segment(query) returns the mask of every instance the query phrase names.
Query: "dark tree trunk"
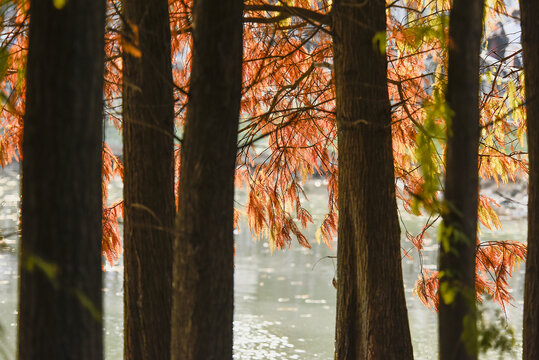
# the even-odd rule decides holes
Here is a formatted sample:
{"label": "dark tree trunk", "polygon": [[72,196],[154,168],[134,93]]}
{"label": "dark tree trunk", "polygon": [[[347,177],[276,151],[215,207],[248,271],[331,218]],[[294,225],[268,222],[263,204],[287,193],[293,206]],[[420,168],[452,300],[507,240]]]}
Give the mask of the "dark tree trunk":
{"label": "dark tree trunk", "polygon": [[27,72],[26,116],[24,122],[22,198],[22,226],[18,358],[23,360],[54,359],[102,359],[102,280],[101,257],[102,217],[101,173],[102,159],[102,101],[105,13],[105,2],[92,0],[70,0],[60,9],[55,8],[52,1],[32,1]]}
{"label": "dark tree trunk", "polygon": [[174,246],[174,288],[172,326],[172,359],[193,360],[232,359],[233,285],[233,211],[235,163],[237,151],[237,134],[241,96],[242,66],[242,19],[243,1],[195,0],[193,6],[193,51],[189,101],[182,145],[179,207],[176,227],[177,235]]}
{"label": "dark tree trunk", "polygon": [[532,360],[539,359],[539,198],[538,194],[539,168],[539,93],[538,89],[539,83],[539,25],[536,21],[539,17],[539,3],[535,0],[520,0],[520,9],[522,25],[522,41],[524,61],[528,144],[529,162],[529,191],[528,214],[528,247],[526,269],[523,332],[523,360]]}
{"label": "dark tree trunk", "polygon": [[[476,351],[467,347],[475,342],[472,338],[463,338],[463,331],[468,331],[475,336],[475,317],[476,313],[475,296],[475,260],[478,196],[479,97],[479,60],[484,4],[484,0],[454,0],[450,16],[448,82],[446,97],[447,102],[452,111],[451,120],[448,119],[448,134],[446,154],[445,202],[448,208],[443,215],[443,225],[447,230],[440,240],[442,244],[439,257],[441,278],[440,283],[439,336],[439,355],[442,360],[454,360],[477,359]],[[449,298],[455,293],[455,298],[449,304],[444,301],[444,293]],[[465,329],[466,320],[469,328]]]}
{"label": "dark tree trunk", "polygon": [[335,359],[412,359],[413,355],[403,285],[400,245],[400,231],[397,214],[392,148],[390,107],[387,88],[387,58],[373,43],[375,35],[386,31],[386,12],[384,0],[368,1],[353,1],[335,0],[333,10],[333,33],[338,132],[339,174],[338,280]]}
{"label": "dark tree trunk", "polygon": [[171,68],[170,25],[167,0],[150,1],[142,0],[125,0],[123,5],[125,41],[139,50],[140,54],[124,46],[123,63],[123,132],[125,221],[124,228],[124,322],[125,331],[124,359],[170,359],[170,336],[172,297],[172,265],[173,233],[175,214],[174,189],[174,106],[172,72]]}

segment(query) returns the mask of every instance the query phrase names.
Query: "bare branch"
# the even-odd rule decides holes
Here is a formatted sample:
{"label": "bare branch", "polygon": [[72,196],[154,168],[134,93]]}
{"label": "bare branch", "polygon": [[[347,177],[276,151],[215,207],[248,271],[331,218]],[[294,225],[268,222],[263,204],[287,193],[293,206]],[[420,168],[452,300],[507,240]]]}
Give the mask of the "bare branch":
{"label": "bare branch", "polygon": [[254,22],[261,22],[268,23],[281,21],[290,17],[295,16],[324,25],[330,25],[331,21],[330,16],[319,12],[299,7],[264,4],[262,5],[245,5],[244,10],[247,11],[258,11],[279,12],[280,14],[274,17],[268,18],[266,22],[264,18],[258,18],[246,17],[243,21]]}

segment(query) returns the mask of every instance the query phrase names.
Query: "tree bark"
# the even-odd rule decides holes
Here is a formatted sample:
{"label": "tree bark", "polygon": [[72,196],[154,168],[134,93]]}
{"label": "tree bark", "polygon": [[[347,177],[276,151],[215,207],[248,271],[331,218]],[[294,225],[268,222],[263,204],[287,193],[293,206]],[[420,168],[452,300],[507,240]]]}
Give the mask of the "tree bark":
{"label": "tree bark", "polygon": [[537,87],[539,83],[539,28],[537,21],[539,14],[539,2],[532,0],[520,0],[522,35],[525,81],[525,102],[527,118],[528,151],[529,161],[529,190],[528,213],[528,246],[526,268],[524,299],[523,344],[523,360],[539,359],[539,235],[539,198],[538,194],[539,168],[539,93]]}
{"label": "tree bark", "polygon": [[101,188],[104,33],[105,23],[105,1],[70,0],[55,7],[52,1],[31,1],[27,74],[26,114],[24,121],[22,197],[22,233],[21,248],[18,358],[23,360],[34,359],[102,359],[102,281],[101,258],[102,218],[102,193]]}
{"label": "tree bark", "polygon": [[[452,112],[451,119],[446,119],[448,128],[446,160],[445,202],[447,209],[443,215],[443,227],[448,230],[442,235],[439,258],[440,282],[439,335],[439,355],[442,360],[454,360],[477,359],[477,350],[473,349],[476,333],[475,262],[478,196],[479,96],[479,57],[484,6],[484,0],[454,0],[450,16],[448,82],[446,100]],[[449,299],[453,293],[456,297],[450,301],[444,301],[444,293]],[[468,332],[468,338],[463,337],[464,331]]]}
{"label": "tree bark", "polygon": [[175,257],[173,275],[172,358],[189,360],[232,359],[233,283],[233,211],[235,163],[237,151],[237,133],[241,96],[242,66],[242,0],[195,0],[193,6],[193,49],[190,94],[182,146],[179,210],[176,226],[177,235],[174,246]]}
{"label": "tree bark", "polygon": [[[384,0],[368,1],[353,1],[335,0],[332,12],[338,134],[339,174],[338,277],[335,359],[412,359],[413,355],[403,285],[400,245],[400,232],[396,204],[392,146],[390,106],[387,87],[387,62],[385,53],[381,53],[378,44],[373,45],[373,39],[386,31],[386,12]],[[385,45],[385,37],[380,39]]]}
{"label": "tree bark", "polygon": [[174,104],[171,62],[171,40],[168,1],[125,0],[123,4],[124,23],[124,41],[135,49],[124,45],[123,65],[123,133],[125,222],[124,227],[124,324],[125,331],[124,350],[124,359],[170,359],[170,335],[172,299],[172,263],[173,233],[175,214],[174,187]]}

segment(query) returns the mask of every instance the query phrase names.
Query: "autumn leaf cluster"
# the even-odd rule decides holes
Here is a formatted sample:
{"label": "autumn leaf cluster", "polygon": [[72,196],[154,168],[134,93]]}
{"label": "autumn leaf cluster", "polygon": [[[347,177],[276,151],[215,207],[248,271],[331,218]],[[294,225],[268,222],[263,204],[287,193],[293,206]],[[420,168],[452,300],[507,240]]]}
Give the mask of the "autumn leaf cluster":
{"label": "autumn leaf cluster", "polygon": [[[328,210],[318,226],[317,239],[331,247],[337,234],[338,162],[331,26],[331,0],[285,0],[273,2],[250,0],[245,3],[244,22],[243,81],[236,178],[236,185],[247,190],[245,210],[235,212],[236,227],[241,213],[247,214],[249,227],[254,236],[268,236],[272,249],[282,249],[291,245],[295,237],[301,246],[310,247],[312,242],[303,232],[314,220],[304,204],[308,201],[303,185],[315,175],[327,178]],[[443,190],[446,115],[450,112],[443,99],[446,82],[449,0],[406,0],[387,2],[387,29],[388,93],[391,103],[393,144],[397,196],[405,211],[435,213]],[[524,176],[527,170],[523,100],[522,71],[513,65],[517,51],[496,62],[482,66],[480,162],[478,172],[483,179],[505,182]],[[1,5],[0,44],[0,73],[2,77],[0,121],[0,162],[2,166],[21,159],[25,87],[25,67],[27,46],[28,1],[12,0]],[[121,129],[122,51],[142,57],[137,48],[138,27],[122,18],[122,1],[110,0],[107,9],[105,76],[105,119]],[[192,21],[190,0],[170,0],[170,22],[177,135],[181,137],[188,99],[191,62],[191,37]],[[502,304],[510,300],[507,281],[516,264],[525,259],[525,247],[520,242],[477,242],[477,295],[489,294]],[[103,254],[112,265],[121,253],[118,219],[123,216],[123,203],[107,204],[107,187],[112,178],[123,174],[122,164],[105,143],[103,149]],[[422,269],[415,292],[424,303],[437,307],[437,272]],[[479,210],[479,221],[489,229],[502,227],[493,200],[481,195]],[[502,0],[490,0],[486,23],[489,27],[508,13]],[[406,235],[420,255],[426,231]],[[176,174],[179,178],[180,143],[176,149]],[[437,218],[430,217],[423,229],[433,226]]]}

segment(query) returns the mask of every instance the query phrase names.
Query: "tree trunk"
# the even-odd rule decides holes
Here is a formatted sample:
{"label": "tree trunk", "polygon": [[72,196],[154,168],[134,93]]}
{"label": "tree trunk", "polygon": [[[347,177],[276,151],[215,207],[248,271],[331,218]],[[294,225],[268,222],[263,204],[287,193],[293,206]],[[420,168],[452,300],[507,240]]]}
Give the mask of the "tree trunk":
{"label": "tree trunk", "polygon": [[[368,1],[353,1],[335,0],[332,12],[338,132],[339,173],[338,279],[335,359],[412,359],[413,355],[403,285],[400,244],[400,230],[397,214],[391,132],[391,120],[387,86],[387,62],[385,53],[381,53],[378,45],[373,45],[373,39],[386,31],[386,12],[384,0]],[[384,46],[385,38],[381,37]]]}
{"label": "tree trunk", "polygon": [[[439,259],[440,281],[439,336],[439,355],[442,360],[461,360],[477,358],[475,346],[476,328],[475,261],[478,197],[479,95],[479,60],[484,4],[484,0],[454,0],[450,16],[448,82],[446,101],[452,112],[451,119],[446,119],[448,126],[446,157],[446,168],[445,195],[446,212],[442,214],[444,231],[440,238],[441,243]],[[468,332],[468,338],[463,337],[463,332]]]}
{"label": "tree trunk", "polygon": [[172,263],[173,233],[175,214],[174,189],[174,105],[171,63],[170,30],[168,1],[125,0],[123,4],[124,18],[124,40],[128,46],[124,42],[123,65],[123,131],[125,223],[124,228],[124,324],[125,331],[124,359],[170,359],[170,336],[172,297]]}
{"label": "tree trunk", "polygon": [[22,223],[18,358],[23,360],[30,359],[102,359],[102,281],[101,258],[102,216],[102,194],[101,190],[104,33],[105,23],[105,1],[70,0],[62,4],[51,1],[32,1],[27,72],[26,116],[24,121],[22,199]]}
{"label": "tree trunk", "polygon": [[520,7],[522,30],[522,41],[524,61],[526,102],[529,169],[528,233],[528,247],[526,267],[523,332],[523,360],[539,359],[539,236],[539,198],[538,194],[539,158],[539,92],[537,87],[539,83],[539,27],[537,21],[539,14],[539,3],[535,0],[520,0]]}
{"label": "tree trunk", "polygon": [[191,360],[232,359],[233,285],[233,211],[235,163],[237,151],[237,133],[241,96],[242,66],[242,14],[243,4],[241,0],[195,0],[193,6],[193,51],[189,101],[182,145],[179,211],[176,226],[177,235],[174,246],[174,288],[172,326],[172,355],[174,359]]}

